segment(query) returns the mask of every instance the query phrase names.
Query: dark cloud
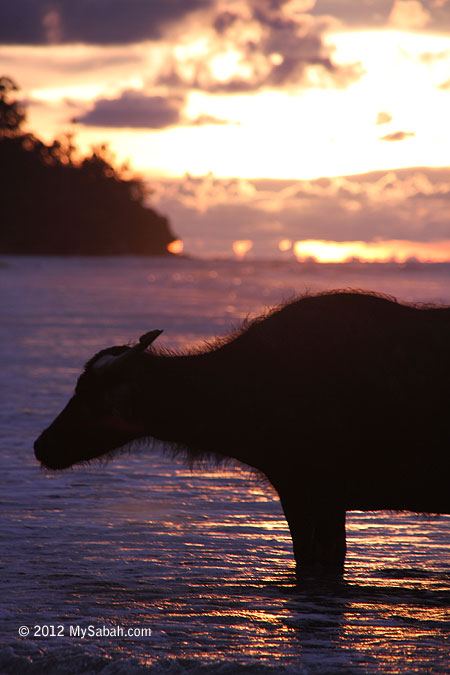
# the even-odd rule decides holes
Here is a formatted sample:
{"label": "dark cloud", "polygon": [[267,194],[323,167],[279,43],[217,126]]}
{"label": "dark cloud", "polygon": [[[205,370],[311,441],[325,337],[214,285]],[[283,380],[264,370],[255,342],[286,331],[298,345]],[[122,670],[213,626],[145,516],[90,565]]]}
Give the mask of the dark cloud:
{"label": "dark cloud", "polygon": [[408,23],[408,17],[413,17],[424,24],[409,27],[422,27],[440,32],[450,30],[450,0],[366,0],[362,3],[351,0],[321,0],[299,3],[298,8],[288,0],[248,0],[229,7],[224,2],[221,10],[213,12],[215,8],[220,6],[216,0],[3,0],[0,4],[0,44],[46,44],[51,43],[126,44],[152,39],[160,39],[169,26],[180,22],[195,9],[213,13],[212,22],[218,34],[223,34],[239,21],[243,13],[265,26],[280,34],[290,20],[293,25],[298,24],[304,9],[313,20],[327,20],[345,27],[360,27],[373,28],[382,27],[403,20]]}
{"label": "dark cloud", "polygon": [[396,132],[390,133],[380,138],[379,140],[386,141],[401,141],[411,137],[415,137],[415,133],[413,132],[398,131]]}
{"label": "dark cloud", "polygon": [[60,43],[123,44],[160,38],[165,27],[172,22],[182,20],[189,12],[209,5],[208,0],[12,0],[0,2],[0,43],[9,44],[37,44]]}
{"label": "dark cloud", "polygon": [[88,71],[110,69],[133,65],[139,65],[144,64],[144,58],[136,54],[127,54],[123,53],[117,54],[98,54],[85,57],[81,57],[74,60],[67,58],[61,57],[57,60],[54,58],[48,58],[46,62],[42,58],[42,64],[50,68],[54,71],[59,71],[71,74],[84,73]]}
{"label": "dark cloud", "polygon": [[160,96],[147,96],[140,92],[130,90],[123,92],[119,99],[98,99],[92,109],[74,120],[85,125],[93,126],[106,127],[152,129],[160,129],[179,124],[181,119],[181,110],[184,104],[184,99],[177,96],[164,97]]}
{"label": "dark cloud", "polygon": [[233,77],[226,81],[222,81],[218,80],[213,76],[204,60],[199,59],[197,64],[192,68],[193,72],[190,76],[181,74],[178,63],[173,59],[165,64],[164,72],[157,77],[155,84],[177,89],[196,89],[213,94],[234,94],[245,93],[255,91],[261,87],[262,83],[251,78],[244,79]]}
{"label": "dark cloud", "polygon": [[314,31],[300,36],[296,33],[298,26],[290,20],[282,21],[278,20],[267,24],[270,28],[270,32],[266,40],[261,43],[262,50],[267,54],[281,54],[282,62],[274,65],[267,79],[269,85],[280,86],[301,81],[306,65],[319,65],[329,72],[338,70],[331,61],[329,49],[324,46],[320,33]]}
{"label": "dark cloud", "polygon": [[215,19],[213,24],[214,28],[218,34],[222,34],[228,29],[235,24],[238,19],[238,14],[225,10],[218,14]]}
{"label": "dark cloud", "polygon": [[[91,110],[87,111],[72,121],[89,126],[146,129],[161,129],[177,125],[194,126],[221,125],[234,124],[207,114],[202,114],[191,120],[183,116],[182,112],[185,102],[184,96],[177,95],[167,96],[150,96],[136,90],[126,90],[116,99],[98,99]],[[74,103],[66,100],[66,104],[79,107],[79,103]]]}
{"label": "dark cloud", "polygon": [[[362,71],[360,64],[342,66],[334,64],[332,60],[332,48],[325,44],[321,34],[329,27],[329,21],[313,18],[305,12],[299,11],[294,12],[290,3],[281,1],[275,2],[260,0],[250,0],[247,9],[250,13],[246,21],[240,18],[243,25],[256,21],[263,28],[259,40],[251,39],[244,42],[241,46],[248,64],[255,64],[254,89],[266,86],[275,87],[305,83],[307,66],[319,66],[323,73],[329,76],[323,80],[334,79],[334,85],[344,86],[361,77]],[[229,19],[221,25],[221,32],[236,31],[235,23],[240,20],[237,16],[233,22]],[[270,65],[267,73],[259,66],[258,57],[262,55],[269,59]],[[234,80],[234,86],[238,89],[242,82]],[[304,3],[305,10],[309,3]],[[216,24],[220,17],[216,18]]]}

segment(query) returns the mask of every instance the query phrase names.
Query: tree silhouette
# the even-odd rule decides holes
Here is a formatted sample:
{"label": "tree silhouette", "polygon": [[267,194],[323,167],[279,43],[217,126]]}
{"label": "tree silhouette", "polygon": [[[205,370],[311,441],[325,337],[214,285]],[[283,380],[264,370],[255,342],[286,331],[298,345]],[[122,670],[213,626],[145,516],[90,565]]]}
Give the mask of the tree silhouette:
{"label": "tree silhouette", "polygon": [[25,121],[25,112],[19,102],[15,100],[11,101],[10,98],[11,92],[17,92],[18,88],[15,82],[10,78],[6,76],[0,76],[0,136],[9,136],[19,133],[21,124]]}
{"label": "tree silhouette", "polygon": [[113,158],[106,144],[93,147],[91,155],[78,159],[72,135],[68,134],[48,145],[30,133],[22,133],[20,127],[25,118],[25,113],[18,102],[11,99],[11,93],[18,89],[11,77],[0,77],[0,197],[2,216],[2,227],[0,231],[0,253],[25,254],[94,255],[170,255],[167,246],[176,239],[166,218],[143,204],[148,191],[142,179],[130,175],[129,167],[114,168]]}

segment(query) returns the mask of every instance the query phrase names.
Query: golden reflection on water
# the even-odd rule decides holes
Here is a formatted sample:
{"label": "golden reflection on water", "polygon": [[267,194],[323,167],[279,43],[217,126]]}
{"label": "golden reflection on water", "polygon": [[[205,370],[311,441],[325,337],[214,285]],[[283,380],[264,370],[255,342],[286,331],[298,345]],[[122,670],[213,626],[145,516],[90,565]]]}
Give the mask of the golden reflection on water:
{"label": "golden reflection on water", "polygon": [[[345,650],[351,644],[353,649],[360,657],[360,662],[366,662],[369,658],[376,659],[380,666],[380,672],[398,673],[413,672],[449,672],[445,670],[423,670],[420,663],[424,653],[433,649],[433,643],[436,639],[436,658],[444,666],[444,659],[448,659],[448,651],[446,656],[432,632],[432,623],[441,623],[437,633],[445,634],[445,626],[450,618],[449,609],[393,604],[369,603],[351,603],[343,615],[339,633],[339,641]],[[441,651],[441,658],[438,657],[437,651]],[[416,657],[417,665],[413,665]]]}
{"label": "golden reflection on water", "polygon": [[[281,666],[280,673],[448,673],[449,571],[449,516],[435,520],[408,514],[350,512],[347,517],[348,553],[343,580],[301,579],[296,583],[291,540],[277,497],[248,471],[239,467],[190,471],[181,462],[158,451],[119,457],[109,464],[56,473],[41,472],[32,455],[32,441],[67,400],[84,360],[108,344],[123,344],[142,333],[142,316],[152,316],[167,329],[167,347],[182,347],[223,332],[239,319],[304,289],[348,286],[374,289],[416,301],[449,300],[448,272],[412,274],[407,268],[381,274],[354,268],[345,278],[341,270],[308,271],[308,266],[247,263],[182,261],[28,260],[1,270],[17,298],[7,306],[9,340],[3,342],[3,373],[9,373],[3,411],[7,432],[2,445],[4,541],[1,564],[9,572],[0,578],[0,629],[7,625],[14,650],[17,646],[17,626],[42,619],[152,627],[151,640],[115,640],[75,644],[88,661],[90,651],[115,659],[132,657],[150,665],[161,659],[176,673],[191,666],[177,659],[200,659],[198,665],[224,659],[226,672],[238,672],[241,664],[258,674],[260,666]],[[66,659],[68,643],[21,641],[20,659],[35,659],[38,651]],[[46,670],[33,663],[32,672]]]}

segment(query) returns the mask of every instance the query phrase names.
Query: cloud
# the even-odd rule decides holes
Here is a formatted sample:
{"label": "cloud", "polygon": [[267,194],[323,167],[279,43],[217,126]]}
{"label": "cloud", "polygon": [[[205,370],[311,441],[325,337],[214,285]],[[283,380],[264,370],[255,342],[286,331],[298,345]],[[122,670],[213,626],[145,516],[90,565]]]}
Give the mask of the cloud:
{"label": "cloud", "polygon": [[207,114],[202,114],[190,122],[189,123],[190,126],[218,125],[241,124],[237,122],[231,123],[226,120],[221,119]]}
{"label": "cloud", "polygon": [[425,10],[419,0],[395,0],[394,4],[390,13],[388,20],[388,24],[392,27],[403,30],[412,30],[424,28],[431,20],[431,16],[427,10]]}
{"label": "cloud", "polygon": [[375,124],[377,125],[381,125],[389,123],[393,119],[391,115],[388,113],[384,111],[380,111],[377,115],[377,116]]}
{"label": "cloud", "polygon": [[112,0],[49,0],[45,2],[41,0],[16,0],[0,3],[0,43],[13,44],[85,43],[90,44],[126,44],[151,39],[159,39],[164,31],[172,22],[181,21],[187,14],[208,4],[205,0]]}
{"label": "cloud", "polygon": [[387,134],[379,139],[379,140],[386,141],[401,141],[411,137],[415,137],[415,133],[413,132],[399,131]]}
{"label": "cloud", "polygon": [[419,61],[426,64],[426,65],[430,65],[436,62],[447,58],[450,54],[450,50],[445,50],[437,52],[425,52],[419,55]]}
{"label": "cloud", "polygon": [[[93,108],[83,113],[72,121],[89,126],[144,129],[161,129],[176,125],[195,126],[218,125],[227,125],[231,122],[206,114],[201,114],[192,120],[183,115],[183,109],[185,105],[185,97],[181,95],[156,96],[148,95],[142,92],[134,90],[125,90],[116,98],[100,98],[95,101]],[[80,106],[68,100],[67,105]]]}
{"label": "cloud", "polygon": [[314,0],[238,0],[227,2],[220,0],[106,0],[46,0],[15,0],[15,3],[0,3],[0,42],[11,44],[60,44],[81,43],[93,45],[122,45],[145,41],[167,48],[166,66],[153,77],[156,84],[197,89],[211,93],[238,93],[255,91],[264,87],[303,86],[344,87],[361,77],[363,71],[359,64],[336,64],[333,60],[333,48],[324,41],[323,35],[333,23],[332,17],[314,17],[308,12],[314,5]]}
{"label": "cloud", "polygon": [[137,80],[142,80],[142,73],[146,71],[150,59],[155,59],[158,48],[152,48],[149,43],[149,47],[144,50],[141,45],[113,46],[71,45],[36,46],[32,47],[23,46],[5,47],[1,50],[1,60],[3,72],[11,73],[24,91],[36,93],[37,90],[73,89],[73,87],[96,87],[97,91],[91,98],[104,92],[104,95],[113,96],[119,91],[137,86]]}
{"label": "cloud", "polygon": [[450,91],[450,79],[442,83],[438,86],[438,89],[446,91]]}
{"label": "cloud", "polygon": [[105,45],[126,44],[150,40],[159,40],[176,26],[180,27],[191,17],[195,17],[195,22],[203,24],[207,16],[218,34],[227,32],[243,18],[262,27],[281,28],[288,25],[300,26],[307,15],[315,22],[326,23],[336,28],[357,27],[373,28],[391,26],[409,29],[450,30],[449,0],[386,0],[366,0],[362,3],[351,0],[252,0],[27,0],[6,0],[0,4],[0,43],[30,45],[64,43],[79,43]]}
{"label": "cloud", "polygon": [[[300,86],[345,87],[362,76],[364,71],[359,63],[349,64],[338,64],[333,61],[333,48],[324,41],[323,35],[330,26],[330,18],[316,18],[303,11],[313,3],[306,0],[302,2],[267,2],[260,0],[248,0],[227,5],[211,5],[211,10],[203,15],[201,27],[201,46],[197,50],[189,48],[187,33],[179,36],[185,45],[176,48],[156,79],[155,84],[188,89],[195,89],[214,94],[232,94],[252,92],[265,88],[296,87]],[[193,38],[198,35],[199,25],[198,21],[193,28]]]}
{"label": "cloud", "polygon": [[385,172],[381,171],[361,175],[305,181],[247,180],[240,179],[222,180],[209,176],[195,178],[188,175],[179,181],[152,181],[153,190],[152,203],[169,215],[185,244],[185,249],[191,252],[201,252],[202,241],[208,240],[208,247],[218,253],[230,251],[234,240],[253,240],[255,254],[274,255],[281,240],[288,239],[292,241],[314,239],[348,242],[354,241],[405,240],[420,242],[436,242],[448,239],[448,206],[450,202],[450,169],[429,169],[417,168]]}
{"label": "cloud", "polygon": [[369,26],[373,28],[380,27],[386,23],[392,7],[392,0],[366,0],[363,2],[356,2],[353,0],[318,0],[315,6],[310,12],[314,15],[325,15],[332,16],[339,20],[346,26],[355,27]]}
{"label": "cloud", "polygon": [[371,29],[389,27],[395,27],[408,30],[415,29],[438,31],[441,33],[450,31],[450,0],[394,0],[366,0],[362,2],[356,2],[352,0],[317,0],[315,7],[309,12],[314,15],[329,15],[341,23],[341,27]]}
{"label": "cloud", "polygon": [[80,116],[75,121],[89,126],[112,127],[122,127],[146,129],[161,129],[178,124],[181,119],[181,110],[184,104],[184,98],[177,96],[149,96],[137,91],[129,90],[123,92],[119,98],[111,99],[98,99],[95,103],[93,108]]}

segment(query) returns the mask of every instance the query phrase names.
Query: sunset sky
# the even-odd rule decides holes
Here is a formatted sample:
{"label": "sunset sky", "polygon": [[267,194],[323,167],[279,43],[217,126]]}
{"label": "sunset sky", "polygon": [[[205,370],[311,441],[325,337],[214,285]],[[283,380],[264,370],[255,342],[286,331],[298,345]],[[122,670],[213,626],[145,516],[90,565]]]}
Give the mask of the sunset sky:
{"label": "sunset sky", "polygon": [[17,80],[28,111],[27,128],[47,140],[73,130],[80,148],[87,151],[92,144],[107,141],[119,160],[129,158],[133,167],[152,179],[154,205],[169,215],[175,229],[191,253],[234,253],[238,255],[295,255],[300,259],[391,259],[450,260],[450,129],[450,0],[367,0],[358,4],[347,0],[148,0],[16,0],[0,7],[0,72]]}

